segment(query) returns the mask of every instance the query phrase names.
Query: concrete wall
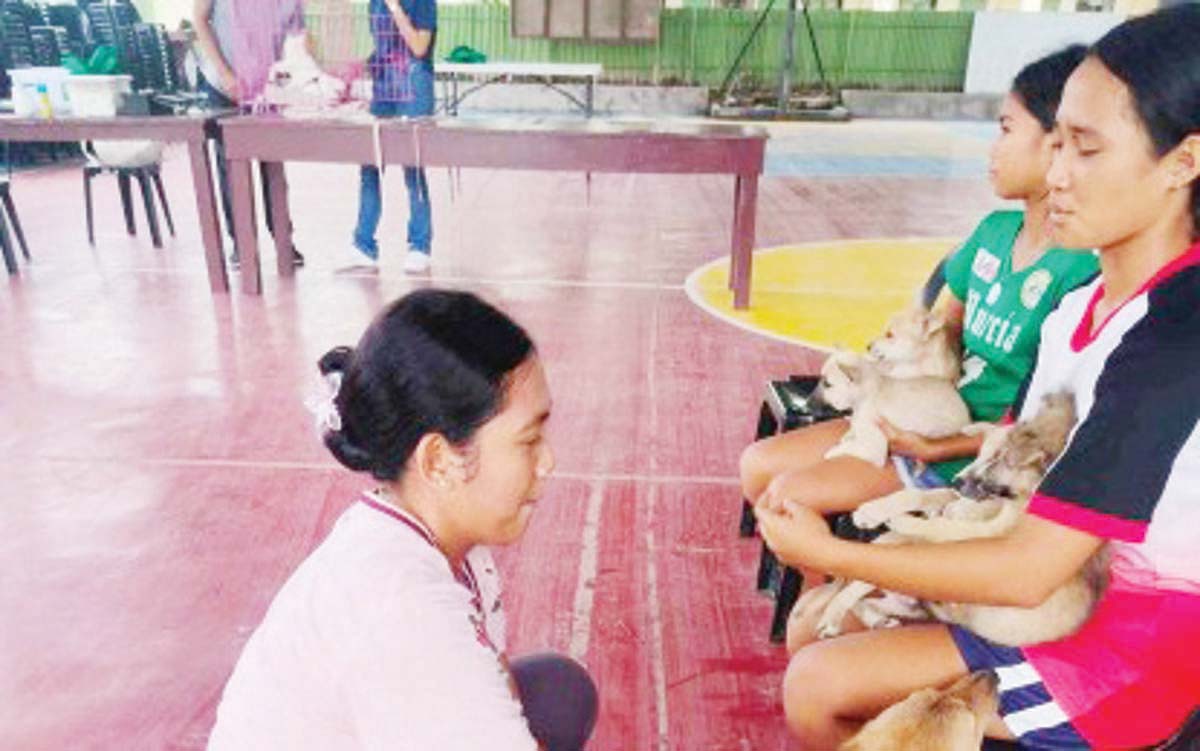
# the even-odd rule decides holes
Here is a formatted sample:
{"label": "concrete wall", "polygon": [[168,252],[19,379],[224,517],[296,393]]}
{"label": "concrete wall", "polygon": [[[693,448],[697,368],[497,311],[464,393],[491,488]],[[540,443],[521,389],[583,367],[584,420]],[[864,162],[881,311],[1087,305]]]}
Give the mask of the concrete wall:
{"label": "concrete wall", "polygon": [[975,13],[964,87],[964,93],[1003,93],[1009,90],[1012,80],[1022,67],[1042,56],[1073,43],[1090,44],[1124,19],[1122,15],[1105,13],[1032,13],[987,11]]}
{"label": "concrete wall", "polygon": [[852,117],[891,118],[934,120],[993,120],[997,117],[1002,97],[996,94],[967,94],[944,92],[893,92],[873,90],[844,90],[842,94],[844,103]]}

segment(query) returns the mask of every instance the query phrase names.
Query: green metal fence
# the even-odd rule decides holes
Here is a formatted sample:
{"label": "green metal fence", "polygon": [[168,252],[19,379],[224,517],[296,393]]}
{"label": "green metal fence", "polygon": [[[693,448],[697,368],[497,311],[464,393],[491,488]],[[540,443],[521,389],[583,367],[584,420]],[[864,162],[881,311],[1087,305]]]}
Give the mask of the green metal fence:
{"label": "green metal fence", "polygon": [[[440,8],[438,47],[445,52],[460,44],[468,44],[496,59],[603,63],[608,81],[635,83],[677,83],[718,86],[750,32],[758,15],[750,11],[694,8],[663,10],[659,41],[645,44],[613,44],[510,38],[508,7],[495,5],[445,5]],[[811,11],[810,16],[826,72],[836,86],[920,90],[962,90],[970,41],[972,14],[968,12],[871,12]],[[773,11],[744,59],[740,70],[753,81],[768,82],[779,77],[786,13]],[[816,67],[808,37],[801,22],[797,35],[796,77],[801,84],[816,82]]]}
{"label": "green metal fence", "polygon": [[[747,38],[757,18],[757,12],[728,9],[691,8],[663,10],[659,40],[650,43],[620,44],[510,37],[509,7],[497,4],[443,5],[439,8],[438,54],[443,54],[464,43],[498,60],[602,63],[606,82],[718,86]],[[962,90],[971,33],[971,12],[900,11],[896,12],[813,10],[810,15],[825,70],[834,86],[902,90]],[[779,77],[786,12],[773,10],[740,65],[744,82],[767,86]],[[802,87],[818,81],[813,49],[801,18],[797,32],[795,81]],[[370,50],[364,17],[357,46]],[[318,29],[322,19],[310,17],[310,29]]]}

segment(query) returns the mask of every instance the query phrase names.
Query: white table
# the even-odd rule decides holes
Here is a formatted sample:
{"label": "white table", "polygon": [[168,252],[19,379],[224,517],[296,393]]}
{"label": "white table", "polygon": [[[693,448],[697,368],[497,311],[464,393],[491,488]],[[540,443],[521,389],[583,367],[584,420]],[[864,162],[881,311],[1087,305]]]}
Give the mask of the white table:
{"label": "white table", "polygon": [[[588,118],[593,114],[594,90],[596,82],[603,72],[603,65],[597,64],[518,62],[495,61],[482,63],[459,63],[435,62],[435,75],[450,86],[448,93],[443,86],[444,109],[447,114],[457,115],[460,102],[468,95],[493,83],[520,80],[535,81],[558,93],[582,109]],[[570,91],[559,85],[563,83],[581,81],[585,84],[585,97],[582,102]],[[459,80],[473,80],[479,82],[459,93]]]}

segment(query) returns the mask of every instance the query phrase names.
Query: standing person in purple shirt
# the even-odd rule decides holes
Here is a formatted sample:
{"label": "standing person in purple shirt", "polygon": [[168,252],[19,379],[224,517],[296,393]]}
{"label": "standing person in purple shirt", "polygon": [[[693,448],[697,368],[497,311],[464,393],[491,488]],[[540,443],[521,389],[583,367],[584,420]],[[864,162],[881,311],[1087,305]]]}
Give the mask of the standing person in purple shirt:
{"label": "standing person in purple shirt", "polygon": [[[376,48],[368,61],[373,86],[370,112],[377,117],[422,117],[432,115],[434,110],[434,79],[433,64],[437,27],[436,0],[369,0],[370,27]],[[365,164],[361,169],[360,207],[351,246],[340,266],[343,270],[376,268],[379,254],[376,233],[382,211],[381,177],[378,167]],[[432,222],[428,186],[424,170],[419,167],[405,167],[404,172],[410,207],[407,235],[408,250],[404,263],[405,273],[420,274],[428,272],[431,261]]]}
{"label": "standing person in purple shirt", "polygon": [[[290,35],[304,32],[303,0],[194,0],[193,13],[198,63],[197,90],[206,95],[210,108],[233,109],[250,103],[263,91],[271,65],[279,59],[285,39]],[[223,144],[218,138],[215,142],[218,176],[227,231],[233,240],[232,206]],[[262,178],[264,211],[268,229],[275,234],[265,173]],[[295,266],[304,266],[304,257],[292,246]],[[230,255],[230,262],[236,268],[240,260],[236,246]]]}

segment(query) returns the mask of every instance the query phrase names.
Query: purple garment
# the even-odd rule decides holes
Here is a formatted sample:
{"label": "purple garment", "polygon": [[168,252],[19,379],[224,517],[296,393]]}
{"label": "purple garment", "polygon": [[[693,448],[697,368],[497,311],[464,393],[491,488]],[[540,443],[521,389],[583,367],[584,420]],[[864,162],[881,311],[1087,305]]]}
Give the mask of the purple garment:
{"label": "purple garment", "polygon": [[[304,15],[303,0],[214,0],[210,21],[221,53],[238,78],[240,99],[245,103],[258,96],[265,86],[271,65],[280,58],[284,41],[290,35],[304,30]],[[220,81],[213,61],[206,61],[202,71],[210,81]]]}

